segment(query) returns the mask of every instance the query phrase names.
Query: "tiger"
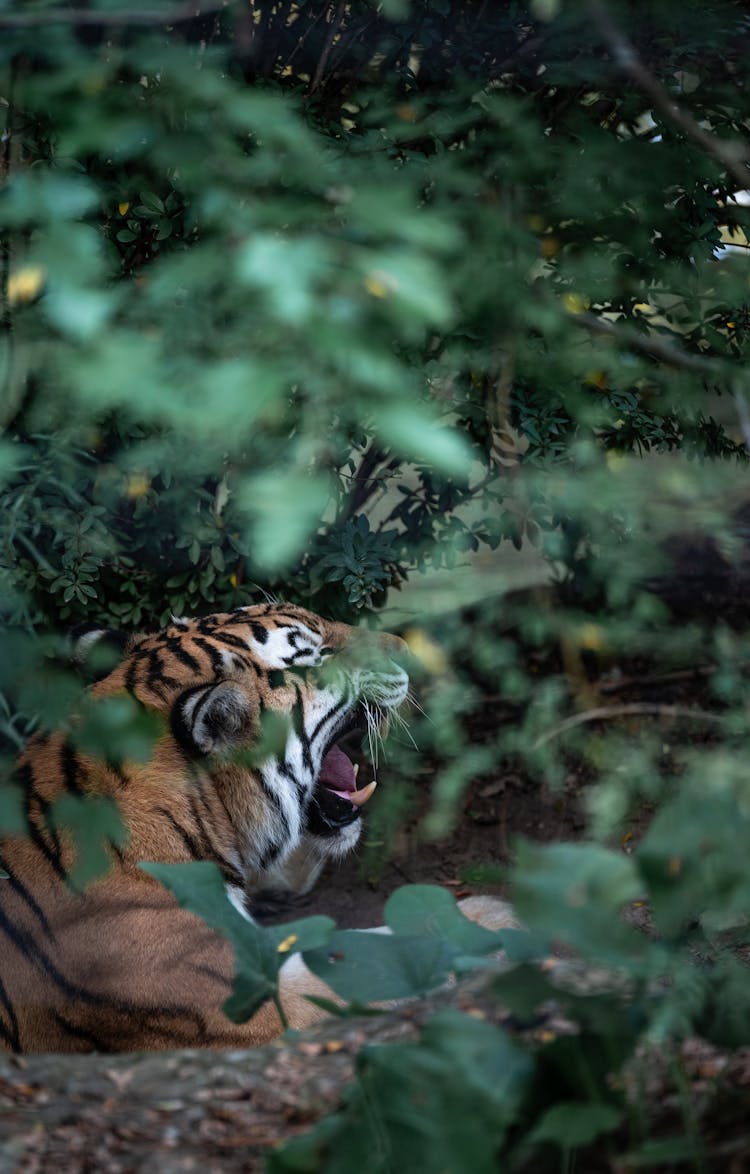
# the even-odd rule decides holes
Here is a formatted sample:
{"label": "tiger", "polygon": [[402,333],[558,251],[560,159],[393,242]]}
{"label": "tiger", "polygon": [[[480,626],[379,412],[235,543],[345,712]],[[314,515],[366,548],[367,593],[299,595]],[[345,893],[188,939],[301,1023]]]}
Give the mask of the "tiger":
{"label": "tiger", "polygon": [[[93,626],[77,638],[76,657],[85,659],[100,642],[119,644],[117,662],[90,689],[95,699],[126,693],[158,717],[161,731],[145,763],[84,755],[68,731],[34,734],[16,766],[28,830],[0,839],[0,941],[0,1046],[8,1052],[112,1052],[181,1047],[245,1047],[267,1043],[287,1026],[307,1027],[324,1013],[305,997],[306,992],[332,994],[294,956],[281,970],[280,998],[285,1024],[273,1002],[266,1003],[247,1023],[235,1024],[221,1011],[233,985],[233,947],[138,866],[142,862],[212,861],[220,870],[228,899],[250,920],[268,890],[302,894],[313,886],[326,862],[350,854],[361,836],[363,807],[374,791],[375,781],[358,788],[356,767],[340,741],[350,735],[378,729],[408,698],[407,647],[397,636],[373,633],[324,619],[301,606],[267,602],[199,618],[174,617],[162,631],[128,635]],[[129,835],[125,845],[111,843],[109,871],[80,892],[68,883],[75,852],[69,836],[47,819],[51,803],[64,794],[114,799]],[[283,739],[256,762],[247,752],[257,745],[267,714],[283,717]]]}

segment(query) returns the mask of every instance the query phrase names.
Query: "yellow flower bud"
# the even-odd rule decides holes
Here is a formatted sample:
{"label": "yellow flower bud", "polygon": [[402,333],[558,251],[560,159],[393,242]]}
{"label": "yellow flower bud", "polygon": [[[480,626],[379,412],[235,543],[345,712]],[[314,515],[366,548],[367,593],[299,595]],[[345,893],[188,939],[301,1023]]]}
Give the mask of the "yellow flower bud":
{"label": "yellow flower bud", "polygon": [[7,283],[7,297],[10,305],[23,304],[31,302],[39,296],[44,286],[46,277],[45,270],[38,266],[28,266],[20,269],[9,276]]}

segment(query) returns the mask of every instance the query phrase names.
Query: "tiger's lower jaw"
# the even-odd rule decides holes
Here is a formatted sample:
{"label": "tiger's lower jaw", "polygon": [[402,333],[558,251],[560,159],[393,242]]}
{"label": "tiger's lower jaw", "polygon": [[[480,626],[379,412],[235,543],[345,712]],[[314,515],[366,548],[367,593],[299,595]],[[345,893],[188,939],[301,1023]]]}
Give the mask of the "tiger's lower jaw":
{"label": "tiger's lower jaw", "polygon": [[360,808],[352,803],[349,799],[340,797],[336,792],[319,786],[312,796],[307,811],[306,830],[313,835],[325,837],[336,836],[344,829],[358,822],[361,817]]}

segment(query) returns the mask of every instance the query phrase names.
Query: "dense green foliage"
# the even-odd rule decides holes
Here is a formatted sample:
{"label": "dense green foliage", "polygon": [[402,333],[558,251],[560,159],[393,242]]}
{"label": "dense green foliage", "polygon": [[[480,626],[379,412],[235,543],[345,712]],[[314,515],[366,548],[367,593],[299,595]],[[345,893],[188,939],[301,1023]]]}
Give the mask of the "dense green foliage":
{"label": "dense green foliage", "polygon": [[[504,1003],[525,1015],[554,994],[582,1027],[527,1054],[499,1032],[483,1034],[449,1016],[431,1024],[421,1045],[361,1057],[361,1083],[341,1117],[305,1150],[274,1158],[274,1169],[440,1169],[491,1170],[499,1152],[538,1168],[619,1124],[624,1114],[623,1083],[609,1078],[645,1038],[665,1044],[696,1030],[725,1045],[749,1040],[750,988],[734,949],[750,908],[746,640],[716,615],[678,623],[648,588],[667,565],[663,538],[678,529],[711,536],[731,567],[743,552],[731,515],[742,505],[750,417],[745,359],[750,331],[745,204],[731,198],[746,186],[750,21],[733,0],[589,3],[578,0],[392,0],[312,5],[283,0],[205,5],[202,18],[157,0],[138,18],[118,19],[119,0],[99,0],[54,18],[55,3],[0,4],[0,474],[0,558],[7,653],[0,663],[0,724],[10,758],[34,724],[64,721],[82,688],[58,661],[60,632],[84,618],[131,629],[258,599],[266,589],[330,615],[391,625],[407,617],[425,677],[411,745],[390,750],[390,799],[370,825],[369,869],[413,802],[415,774],[428,756],[436,777],[424,832],[440,836],[456,821],[467,782],[515,755],[539,783],[562,784],[574,753],[589,774],[587,839],[579,845],[519,846],[513,871],[513,898],[528,929],[626,977],[624,990],[573,999],[524,960],[501,981]],[[609,664],[635,653],[674,670],[708,660],[721,740],[684,744],[645,722],[634,735],[566,717],[593,704],[586,658]],[[559,581],[566,604],[508,600],[516,548]],[[489,743],[474,744],[464,721],[488,690],[515,714]],[[108,749],[141,750],[145,732],[120,711],[105,721]],[[635,853],[620,850],[631,810],[645,801],[659,809]],[[649,901],[660,938],[643,938],[618,917],[631,901]],[[439,595],[417,589],[422,578],[474,558],[483,578],[437,577]],[[415,1121],[407,1086],[427,1091],[430,1127]],[[246,1009],[274,985],[257,946],[262,985],[239,995]],[[377,1147],[359,1125],[374,1104],[382,1120]],[[11,791],[0,812],[7,827],[20,819]],[[561,671],[537,672],[551,646]],[[449,1123],[456,1103],[466,1135]]]}

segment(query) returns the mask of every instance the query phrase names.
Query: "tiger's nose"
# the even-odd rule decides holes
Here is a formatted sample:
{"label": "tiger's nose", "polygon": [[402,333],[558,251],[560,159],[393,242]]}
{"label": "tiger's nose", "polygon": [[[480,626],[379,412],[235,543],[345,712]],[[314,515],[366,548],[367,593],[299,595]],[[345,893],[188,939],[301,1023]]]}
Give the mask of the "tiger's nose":
{"label": "tiger's nose", "polygon": [[404,640],[393,634],[361,628],[355,628],[339,623],[331,623],[326,634],[328,644],[340,653],[344,653],[353,660],[374,667],[373,661],[383,660],[396,662],[405,666],[409,664],[411,657],[408,646]]}
{"label": "tiger's nose", "polygon": [[385,653],[388,657],[403,665],[411,659],[411,654],[407,643],[399,636],[379,631],[376,635],[381,651]]}

